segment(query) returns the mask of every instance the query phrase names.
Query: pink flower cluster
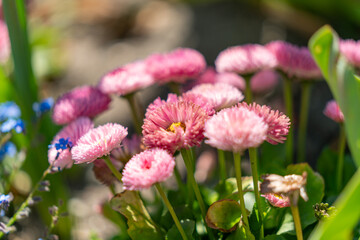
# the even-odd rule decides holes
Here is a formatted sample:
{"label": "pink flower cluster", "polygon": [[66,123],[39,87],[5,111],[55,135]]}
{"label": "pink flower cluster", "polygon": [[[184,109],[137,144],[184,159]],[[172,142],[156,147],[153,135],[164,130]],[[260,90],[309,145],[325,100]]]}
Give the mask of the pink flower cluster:
{"label": "pink flower cluster", "polygon": [[343,123],[344,121],[344,116],[339,106],[335,100],[332,100],[328,102],[324,110],[324,114],[328,117],[334,121],[338,123]]}

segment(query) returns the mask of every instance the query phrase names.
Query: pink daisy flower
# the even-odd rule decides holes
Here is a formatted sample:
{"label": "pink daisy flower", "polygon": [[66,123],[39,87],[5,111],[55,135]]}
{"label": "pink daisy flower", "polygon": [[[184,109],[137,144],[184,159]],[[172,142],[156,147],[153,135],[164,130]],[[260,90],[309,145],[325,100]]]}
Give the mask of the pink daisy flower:
{"label": "pink daisy flower", "polygon": [[318,79],[323,77],[320,70],[316,64],[310,52],[307,47],[298,47],[289,43],[282,41],[274,41],[266,45],[266,47],[269,51],[273,53],[277,60],[277,67],[284,72],[290,77],[294,77],[300,79]]}
{"label": "pink daisy flower", "polygon": [[198,76],[206,67],[206,63],[204,58],[202,54],[197,51],[193,49],[185,48],[179,48],[169,53],[163,54],[154,54],[150,56],[146,59],[147,70],[155,79],[158,83],[163,84],[172,81],[182,83],[190,78],[194,78]]}
{"label": "pink daisy flower", "polygon": [[153,84],[154,80],[152,76],[146,72],[146,65],[143,61],[139,61],[124,66],[116,69],[105,75],[99,82],[98,87],[103,93],[109,94],[126,95],[147,87]]}
{"label": "pink daisy flower", "polygon": [[289,197],[283,194],[269,193],[261,195],[261,196],[265,198],[266,198],[271,205],[279,208],[290,207],[290,201]]}
{"label": "pink daisy flower", "polygon": [[251,78],[250,85],[252,92],[257,93],[264,93],[273,90],[276,85],[278,84],[279,80],[279,75],[275,72],[277,71],[269,70],[264,70],[257,73]]}
{"label": "pink daisy flower", "polygon": [[140,190],[148,188],[152,186],[153,184],[164,181],[172,175],[175,165],[175,160],[173,156],[169,154],[166,150],[156,148],[154,149],[146,150],[136,155],[130,159],[128,163],[124,167],[122,180],[124,185],[124,190]]}
{"label": "pink daisy flower", "polygon": [[184,101],[191,102],[203,108],[208,116],[211,116],[215,114],[215,110],[213,104],[206,99],[205,97],[198,94],[190,93],[184,93],[180,98],[180,100]]}
{"label": "pink daisy flower", "polygon": [[205,122],[208,118],[208,116],[204,109],[194,103],[185,101],[179,101],[175,103],[167,103],[151,112],[145,119],[142,132],[144,137],[143,140],[145,145],[150,148],[157,147],[165,149],[173,153],[178,149],[187,148],[200,144],[204,137],[203,135]]}
{"label": "pink daisy flower", "polygon": [[218,83],[214,84],[203,84],[196,86],[192,89],[185,93],[201,96],[207,100],[213,107],[217,111],[224,108],[229,107],[243,100],[244,98],[243,94],[235,87],[228,84],[222,83]]}
{"label": "pink daisy flower", "polygon": [[351,64],[357,67],[360,67],[360,41],[355,41],[351,39],[347,39],[349,40],[340,40],[340,51],[346,58]]}
{"label": "pink daisy flower", "polygon": [[334,121],[338,123],[343,123],[344,121],[344,116],[339,106],[335,100],[332,100],[328,102],[325,108],[323,113],[328,117]]}
{"label": "pink daisy flower", "polygon": [[231,108],[223,109],[208,120],[205,125],[205,131],[204,135],[208,139],[204,142],[214,147],[223,150],[237,152],[241,152],[251,147],[257,147],[266,139],[266,135],[268,128],[267,124],[263,120],[263,119],[253,112],[245,108],[233,107]]}
{"label": "pink daisy flower", "polygon": [[251,74],[259,71],[265,69],[272,68],[276,66],[276,60],[274,56],[268,49],[261,45],[257,44],[246,44],[248,45],[229,47],[231,48],[226,49],[219,54],[215,62],[217,72],[234,72],[240,74]]}
{"label": "pink daisy flower", "polygon": [[5,63],[8,59],[10,55],[11,47],[10,42],[7,25],[6,24],[3,20],[0,20],[0,63]]}
{"label": "pink daisy flower", "polygon": [[[63,128],[54,138],[51,144],[53,145],[57,142],[62,138],[66,139],[69,138],[69,141],[74,145],[77,143],[78,139],[94,127],[93,123],[89,118],[85,117],[80,117]],[[50,164],[52,163],[54,167],[63,169],[64,168],[69,168],[73,165],[72,155],[69,149],[63,150],[60,153],[53,147],[48,150],[48,160]]]}
{"label": "pink daisy flower", "polygon": [[[93,171],[96,179],[102,183],[108,186],[109,186],[115,182],[117,181],[117,179],[113,174],[112,172],[106,164],[104,160],[102,159],[97,159],[92,163],[94,163],[93,167]],[[117,170],[120,170],[123,165],[121,162],[111,159],[111,160],[113,164]]]}
{"label": "pink daisy flower", "polygon": [[94,117],[100,113],[108,109],[111,100],[109,96],[103,93],[95,87],[89,86],[83,86],[81,87],[77,87],[58,98],[54,106],[53,111],[52,118],[55,123],[59,125],[66,124],[76,119],[81,116]]}
{"label": "pink daisy flower", "polygon": [[177,100],[179,100],[177,95],[172,93],[169,93],[167,99],[168,100],[161,100],[161,98],[160,97],[156,98],[151,104],[150,103],[146,110],[145,117],[148,117],[152,111],[156,109],[161,106],[165,105],[167,103],[174,103],[179,101]]}
{"label": "pink daisy flower", "polygon": [[286,115],[282,113],[277,110],[275,111],[265,105],[260,105],[256,103],[253,103],[249,105],[246,102],[238,103],[238,107],[243,107],[253,112],[257,115],[263,119],[263,120],[268,126],[266,141],[270,143],[275,145],[279,143],[283,143],[286,139],[286,135],[288,134],[290,126],[290,119]]}
{"label": "pink daisy flower", "polygon": [[119,124],[107,123],[107,124],[100,126],[89,131],[78,140],[76,145],[72,148],[71,152],[74,160],[76,164],[85,163],[89,163],[105,155],[107,155],[115,148],[119,147],[121,142],[125,138],[128,133],[126,128],[125,128]]}

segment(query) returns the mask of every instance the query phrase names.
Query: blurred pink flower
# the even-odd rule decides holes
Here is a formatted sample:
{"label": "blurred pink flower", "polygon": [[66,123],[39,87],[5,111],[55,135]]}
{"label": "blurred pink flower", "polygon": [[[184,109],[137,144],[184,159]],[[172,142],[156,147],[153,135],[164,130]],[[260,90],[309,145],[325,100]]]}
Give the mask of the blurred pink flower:
{"label": "blurred pink flower", "polygon": [[244,98],[243,94],[235,87],[228,84],[222,83],[218,83],[214,84],[203,84],[196,86],[192,89],[185,93],[192,94],[200,96],[206,99],[213,107],[217,111],[224,108],[230,107],[243,100]]}
{"label": "blurred pink flower", "polygon": [[[92,163],[94,163],[93,167],[93,171],[96,179],[102,183],[108,186],[109,186],[115,182],[117,181],[117,179],[113,174],[112,172],[106,164],[104,160],[102,159],[97,159]],[[118,161],[111,159],[111,160],[113,164],[117,170],[120,170],[123,165],[120,161]]]}
{"label": "blurred pink flower", "polygon": [[78,140],[76,145],[73,146],[71,151],[75,164],[86,163],[92,162],[97,159],[109,154],[115,148],[119,147],[122,140],[126,137],[128,133],[126,128],[119,124],[107,123],[107,124],[100,126],[89,131]]}
{"label": "blurred pink flower", "polygon": [[360,41],[356,41],[351,39],[346,39],[348,40],[340,40],[340,50],[341,54],[343,54],[350,63],[356,67],[360,67]]}
{"label": "blurred pink flower", "polygon": [[142,61],[138,61],[118,68],[110,72],[103,77],[98,84],[98,88],[104,93],[109,94],[126,95],[137,91],[147,87],[153,84],[154,82],[153,76],[146,72],[146,64]]}
{"label": "blurred pink flower", "polygon": [[183,93],[181,97],[180,96],[180,100],[188,102],[191,102],[203,108],[208,116],[211,116],[215,114],[215,110],[213,104],[209,101],[205,97],[198,94],[196,94],[188,92],[189,93]]}
{"label": "blurred pink flower", "polygon": [[[58,140],[62,138],[67,139],[68,137],[74,146],[80,137],[81,137],[91,129],[95,126],[89,118],[85,117],[80,117],[63,128],[59,132],[54,138],[51,144],[55,144]],[[72,155],[69,149],[63,150],[58,154],[58,150],[56,150],[54,146],[48,150],[48,160],[51,165],[52,162],[54,167],[60,167],[61,169],[65,168],[69,168],[73,165]],[[56,159],[57,155],[59,157]]]}
{"label": "blurred pink flower", "polygon": [[11,49],[10,41],[9,36],[8,29],[6,23],[2,20],[0,20],[0,63],[5,63],[8,59],[10,55]]}
{"label": "blurred pink flower", "polygon": [[264,93],[273,90],[278,83],[279,81],[279,75],[273,70],[264,70],[257,73],[251,78],[250,85],[252,92],[255,93],[259,94],[260,93]]}
{"label": "blurred pink flower", "polygon": [[184,48],[178,48],[171,52],[164,54],[154,54],[150,56],[146,59],[147,70],[154,78],[156,82],[162,84],[173,81],[176,82],[183,83],[190,78],[194,78],[198,76],[206,67],[206,63],[204,58],[202,54],[194,49]]}
{"label": "blurred pink flower", "polygon": [[215,62],[217,72],[234,72],[242,75],[245,74],[251,74],[259,71],[265,69],[272,68],[276,66],[276,60],[274,56],[268,49],[261,45],[257,44],[246,44],[248,45],[237,46],[231,47],[224,50],[219,54]]}
{"label": "blurred pink flower", "polygon": [[281,41],[274,41],[266,45],[266,47],[269,51],[273,53],[277,60],[277,67],[285,73],[290,77],[294,77],[301,80],[304,79],[318,79],[322,78],[322,74],[320,70],[316,64],[310,52],[307,47],[298,47],[287,42]]}
{"label": "blurred pink flower", "polygon": [[344,116],[339,106],[335,100],[332,100],[328,102],[323,112],[325,115],[334,121],[338,123],[343,123],[344,121]]}
{"label": "blurred pink flower", "polygon": [[145,116],[148,117],[151,112],[161,106],[167,103],[174,103],[179,101],[177,100],[179,100],[177,95],[172,93],[169,93],[167,99],[168,100],[161,100],[161,98],[160,97],[156,98],[151,104],[150,103],[146,110]]}
{"label": "blurred pink flower", "polygon": [[290,201],[289,197],[283,194],[268,193],[260,196],[266,198],[271,205],[277,207],[282,208],[286,207],[290,207]]}
{"label": "blurred pink flower", "polygon": [[152,186],[153,184],[164,181],[172,175],[175,165],[175,161],[174,157],[169,154],[166,150],[156,148],[154,149],[146,150],[136,155],[130,159],[128,163],[124,167],[122,180],[124,185],[124,190],[139,190],[148,188]]}
{"label": "blurred pink flower", "polygon": [[89,86],[84,86],[80,87],[77,87],[58,98],[53,108],[52,118],[55,123],[59,125],[66,124],[82,116],[93,117],[108,109],[111,100],[109,96],[103,93],[95,87]]}
{"label": "blurred pink flower", "polygon": [[129,138],[124,138],[120,147],[116,148],[111,151],[110,158],[115,161],[119,161],[125,164],[134,155],[139,153],[143,150],[145,149],[145,148],[142,142],[142,138],[138,135],[134,134]]}
{"label": "blurred pink flower", "polygon": [[266,139],[266,135],[268,128],[267,124],[255,113],[243,107],[233,107],[231,108],[223,109],[208,120],[205,125],[205,131],[204,135],[208,139],[204,142],[214,147],[223,150],[237,152],[241,152],[251,147],[257,147]]}
{"label": "blurred pink flower", "polygon": [[256,103],[247,104],[246,102],[238,103],[238,107],[243,107],[248,109],[256,114],[263,119],[264,122],[268,125],[267,136],[266,141],[274,145],[279,143],[283,143],[286,139],[286,135],[288,134],[290,126],[290,119],[286,115],[281,112],[272,110],[271,108],[265,105],[260,105]]}
{"label": "blurred pink flower", "polygon": [[173,153],[178,149],[187,148],[200,144],[204,137],[203,133],[205,121],[209,118],[204,109],[194,103],[185,101],[180,101],[175,103],[167,103],[157,108],[153,111],[145,118],[142,132],[144,137],[143,140],[145,145],[150,148],[157,147],[165,149]]}

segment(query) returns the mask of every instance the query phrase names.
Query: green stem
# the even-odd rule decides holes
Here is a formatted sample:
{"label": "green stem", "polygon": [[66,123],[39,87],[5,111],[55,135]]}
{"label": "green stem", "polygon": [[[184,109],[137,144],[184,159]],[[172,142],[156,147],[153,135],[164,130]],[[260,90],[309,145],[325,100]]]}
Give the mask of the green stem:
{"label": "green stem", "polygon": [[258,208],[259,222],[261,223],[260,238],[261,239],[265,238],[264,237],[263,215],[263,211],[260,200],[260,196],[258,186],[258,179],[257,160],[257,149],[255,148],[249,148],[249,153],[251,165],[253,180],[254,190],[257,208]]}
{"label": "green stem", "polygon": [[122,182],[122,175],[116,168],[113,164],[109,157],[110,156],[105,156],[101,159],[104,159],[105,162],[108,167],[117,179],[121,182]]}
{"label": "green stem", "polygon": [[[284,90],[283,88],[286,110],[286,114],[290,119],[290,121],[294,121],[293,120],[293,104],[292,87],[292,83],[290,79],[288,79],[283,73],[284,85]],[[289,131],[286,142],[285,141],[286,153],[286,165],[292,164],[293,160],[293,144],[294,138],[292,125],[293,123],[291,122],[290,128]]]}
{"label": "green stem", "polygon": [[245,98],[246,102],[250,104],[252,102],[253,96],[252,98],[251,83],[251,75],[246,75],[244,76],[243,76],[245,80],[246,84],[245,94]]}
{"label": "green stem", "polygon": [[109,189],[112,194],[115,195],[116,195],[115,187],[114,184],[110,184],[112,185],[109,185]]}
{"label": "green stem", "polygon": [[175,224],[179,231],[183,239],[186,240],[188,239],[183,228],[182,227],[176,214],[171,204],[166,196],[166,195],[163,190],[160,184],[158,183],[156,183],[155,186],[163,200],[169,211],[175,223]]}
{"label": "green stem", "polygon": [[139,106],[134,92],[130,94],[124,96],[124,98],[126,98],[130,106],[132,116],[134,123],[136,133],[140,135],[142,134],[142,112]]}
{"label": "green stem", "polygon": [[218,153],[219,168],[220,174],[220,182],[225,182],[226,176],[227,175],[226,170],[225,153],[223,150],[218,149],[217,151]]}
{"label": "green stem", "polygon": [[305,161],[306,151],[306,135],[307,127],[308,113],[310,100],[312,83],[310,82],[302,82],[301,89],[302,87],[301,99],[300,120],[299,126],[298,143],[298,155],[297,162],[303,162]]}
{"label": "green stem", "polygon": [[[299,213],[298,206],[296,205],[294,206],[291,202],[291,210],[293,217],[295,228],[296,232],[297,240],[303,240],[303,236],[302,231],[300,218]],[[291,199],[290,201],[292,202]]]}
{"label": "green stem", "polygon": [[340,130],[339,149],[338,154],[337,173],[337,189],[340,194],[341,190],[343,177],[344,159],[344,154],[346,143],[346,138],[345,129],[343,125],[341,123]]}
{"label": "green stem", "polygon": [[182,149],[180,150],[181,154],[184,160],[185,165],[187,170],[187,174],[188,180],[191,184],[198,202],[204,222],[206,228],[209,235],[210,239],[215,239],[211,230],[206,224],[206,219],[205,221],[206,213],[206,209],[205,204],[203,199],[198,185],[195,179],[194,174],[193,168],[193,164],[192,161],[194,160],[189,157],[193,155],[189,152],[192,150]]}
{"label": "green stem", "polygon": [[176,165],[175,164],[174,172],[175,178],[177,182],[179,189],[182,193],[184,195],[186,195],[186,190],[182,181],[180,173]]}
{"label": "green stem", "polygon": [[243,222],[245,226],[245,228],[248,234],[250,231],[248,219],[247,212],[245,205],[243,194],[242,185],[242,181],[241,176],[242,178],[241,171],[241,157],[240,153],[236,152],[233,153],[234,157],[234,164],[236,177],[238,189],[238,193],[239,197],[241,211],[243,216]]}

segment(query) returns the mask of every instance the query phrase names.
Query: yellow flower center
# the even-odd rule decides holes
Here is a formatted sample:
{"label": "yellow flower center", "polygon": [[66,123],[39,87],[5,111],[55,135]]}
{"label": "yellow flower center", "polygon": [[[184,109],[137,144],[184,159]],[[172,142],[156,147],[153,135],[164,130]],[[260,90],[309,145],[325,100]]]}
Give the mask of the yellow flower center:
{"label": "yellow flower center", "polygon": [[181,127],[185,133],[186,127],[186,125],[184,123],[180,122],[175,122],[177,123],[173,123],[165,130],[175,133],[175,129],[179,127]]}
{"label": "yellow flower center", "polygon": [[274,193],[274,196],[280,199],[284,199],[283,198],[281,195]]}

